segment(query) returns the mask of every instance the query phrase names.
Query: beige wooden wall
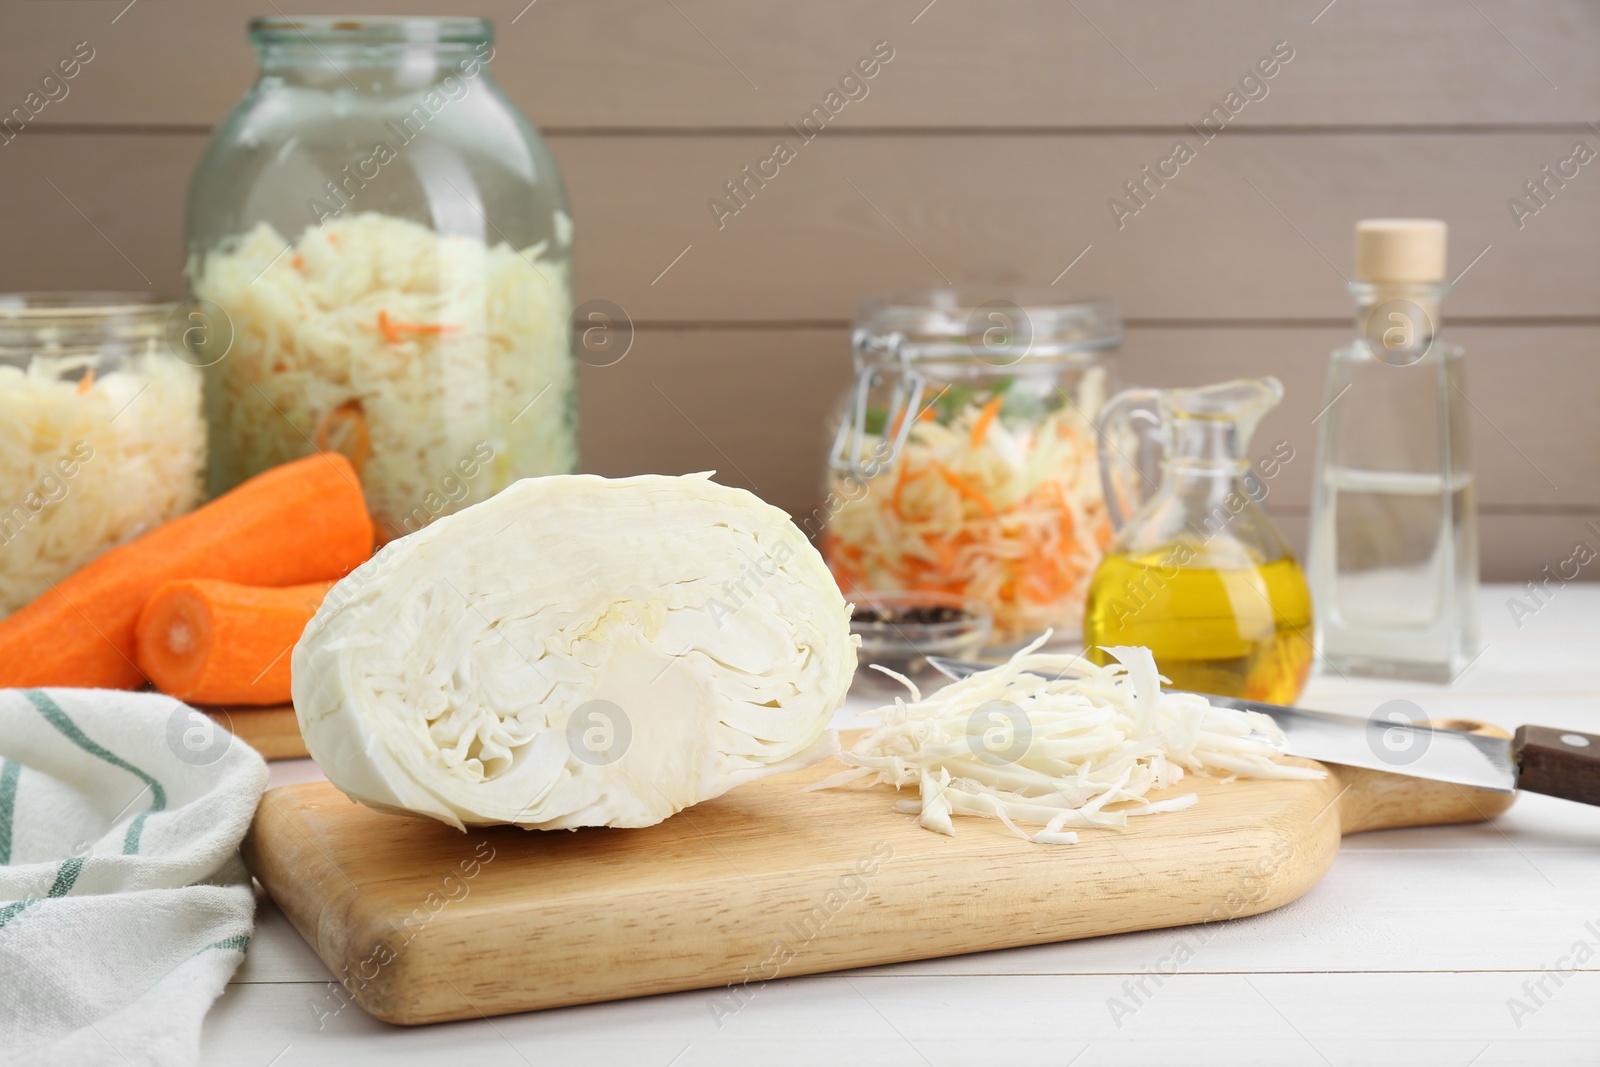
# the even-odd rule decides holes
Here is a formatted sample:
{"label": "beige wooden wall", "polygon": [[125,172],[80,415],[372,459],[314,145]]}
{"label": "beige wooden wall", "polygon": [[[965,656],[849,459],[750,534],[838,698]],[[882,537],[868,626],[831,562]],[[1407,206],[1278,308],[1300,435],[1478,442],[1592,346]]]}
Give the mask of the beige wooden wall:
{"label": "beige wooden wall", "polygon": [[[1567,557],[1600,512],[1599,162],[1585,166],[1520,223],[1506,203],[1582,142],[1600,151],[1600,5],[1579,0],[1353,0],[1116,2],[1100,0],[539,0],[479,0],[499,29],[496,77],[549,138],[567,179],[578,227],[580,299],[610,299],[633,317],[637,338],[623,362],[583,372],[583,465],[602,474],[715,468],[796,513],[818,497],[825,412],[848,379],[847,329],[853,303],[868,292],[957,281],[1049,284],[1116,297],[1129,323],[1122,375],[1135,384],[1191,384],[1245,374],[1277,373],[1290,391],[1258,441],[1290,440],[1298,452],[1268,501],[1294,539],[1303,538],[1325,353],[1350,332],[1344,282],[1354,220],[1371,215],[1436,215],[1450,222],[1452,272],[1466,271],[1447,309],[1453,337],[1468,348],[1486,575],[1522,581]],[[0,111],[17,104],[54,61],[86,39],[96,54],[60,99],[0,152],[0,289],[143,287],[179,292],[183,193],[208,131],[251,81],[254,66],[243,25],[268,0],[8,0],[0,10]],[[816,104],[881,40],[894,56],[817,139],[720,229],[706,202]],[[1294,55],[1214,141],[1119,229],[1106,202],[1145,166],[1160,159],[1280,41]],[[424,13],[445,4],[315,0],[283,11]]]}

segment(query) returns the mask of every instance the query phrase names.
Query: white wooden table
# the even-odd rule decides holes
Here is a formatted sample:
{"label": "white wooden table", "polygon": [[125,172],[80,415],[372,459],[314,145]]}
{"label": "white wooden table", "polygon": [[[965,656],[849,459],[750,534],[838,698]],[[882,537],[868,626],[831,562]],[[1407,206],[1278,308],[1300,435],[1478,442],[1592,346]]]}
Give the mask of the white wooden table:
{"label": "white wooden table", "polygon": [[[231,1067],[454,1063],[471,1066],[580,1063],[632,1067],[757,1064],[975,1065],[1213,1064],[1600,1064],[1600,809],[1525,794],[1506,816],[1491,825],[1401,830],[1348,838],[1334,867],[1305,898],[1275,912],[1227,923],[1160,987],[1148,979],[1133,1013],[1113,1018],[1112,999],[1135,1006],[1129,990],[1186,936],[1181,928],[776,981],[719,1026],[709,992],[693,992],[423,1028],[394,1028],[348,1004],[326,968],[270,902],[263,902],[256,939],[235,981],[204,1024],[204,1063]],[[1510,728],[1527,721],[1600,732],[1600,586],[1566,586],[1518,629],[1505,603],[1512,587],[1488,587],[1482,605],[1485,653],[1450,687],[1317,677],[1304,704],[1367,716],[1384,700],[1403,696],[1434,716],[1468,716]],[[319,776],[309,760],[274,764],[274,785]]]}

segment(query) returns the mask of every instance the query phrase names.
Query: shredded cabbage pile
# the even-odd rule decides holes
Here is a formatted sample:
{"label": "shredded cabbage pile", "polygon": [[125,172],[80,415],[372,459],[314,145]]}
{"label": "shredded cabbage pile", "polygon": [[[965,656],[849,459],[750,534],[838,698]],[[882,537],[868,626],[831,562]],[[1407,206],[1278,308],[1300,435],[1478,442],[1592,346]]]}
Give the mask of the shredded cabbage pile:
{"label": "shredded cabbage pile", "polygon": [[[999,640],[1019,640],[1046,627],[1074,633],[1081,622],[1087,586],[1111,533],[1102,498],[1093,433],[1073,408],[1060,408],[1038,419],[1020,418],[1007,423],[1007,408],[985,414],[985,407],[1002,402],[997,395],[984,404],[976,400],[960,405],[948,419],[935,418],[932,406],[912,426],[901,457],[860,496],[835,472],[833,491],[845,503],[827,529],[823,550],[835,575],[848,594],[887,590],[939,591],[978,598],[991,606]],[[871,455],[883,446],[880,435],[867,435],[862,454]]]}
{"label": "shredded cabbage pile", "polygon": [[26,369],[0,364],[0,618],[21,608],[61,580],[110,549],[192,509],[199,501],[206,451],[206,428],[201,403],[201,378],[197,369],[154,349],[128,358],[111,371],[95,376],[101,355],[32,357]]}
{"label": "shredded cabbage pile", "polygon": [[[953,835],[952,814],[996,818],[1021,836],[1038,843],[1075,843],[1078,836],[1066,828],[1126,827],[1128,817],[1187,808],[1199,801],[1194,792],[1151,802],[1148,792],[1175,786],[1188,773],[1287,779],[1323,778],[1323,770],[1276,762],[1283,736],[1271,717],[1212,705],[1199,695],[1164,692],[1152,653],[1144,647],[1114,647],[1106,649],[1121,662],[1101,667],[1079,656],[1037,653],[1051,635],[1047,633],[998,667],[971,676],[924,698],[913,682],[879,667],[909,687],[912,697],[874,711],[882,723],[837,757],[854,768],[810,786],[818,790],[873,776],[877,783],[918,787],[919,799],[899,801],[897,809],[917,814],[920,826]],[[1018,822],[1044,826],[1030,836]]]}
{"label": "shredded cabbage pile", "polygon": [[[212,369],[214,392],[213,482],[230,483],[308,453],[314,446],[344,451],[360,471],[368,505],[385,539],[417,529],[440,510],[452,510],[491,496],[520,476],[571,472],[575,465],[568,273],[564,260],[550,258],[546,242],[521,251],[468,236],[443,234],[406,219],[367,211],[306,229],[291,243],[265,222],[191,264],[195,294],[220,306],[232,320],[233,349]],[[453,472],[462,461],[483,453],[485,442],[493,456],[485,471],[454,492]],[[442,495],[451,500],[447,509],[433,506]]]}

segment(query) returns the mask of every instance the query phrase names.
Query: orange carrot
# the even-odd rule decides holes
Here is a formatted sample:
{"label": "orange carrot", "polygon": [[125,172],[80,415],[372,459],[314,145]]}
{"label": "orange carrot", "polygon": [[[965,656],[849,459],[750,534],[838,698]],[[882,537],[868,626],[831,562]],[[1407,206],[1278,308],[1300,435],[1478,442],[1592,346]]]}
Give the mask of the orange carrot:
{"label": "orange carrot", "polygon": [[357,398],[345,402],[325,415],[319,422],[313,434],[315,447],[321,452],[337,452],[349,459],[357,475],[361,474],[372,453],[369,429],[365,420],[362,402]]}
{"label": "orange carrot", "polygon": [[977,504],[987,517],[992,518],[997,514],[993,505],[984,494],[969,485],[956,474],[941,464],[933,463],[934,467],[942,479],[963,497],[972,501]]}
{"label": "orange carrot", "polygon": [[402,339],[401,334],[408,333],[419,335],[438,335],[458,331],[461,326],[454,324],[430,323],[412,323],[396,321],[390,318],[386,310],[380,310],[377,320],[379,330],[390,344],[398,344]]}
{"label": "orange carrot", "polygon": [[394,328],[386,310],[379,310],[377,318],[378,329],[384,336],[385,340],[392,344],[399,344],[402,338]]}
{"label": "orange carrot", "polygon": [[90,367],[79,381],[75,391],[77,395],[82,395],[87,393],[92,387],[96,379],[96,375],[94,369]]}
{"label": "orange carrot", "polygon": [[970,445],[974,450],[981,445],[991,425],[999,413],[1004,400],[1004,396],[995,396],[984,405],[974,423],[970,438]]}
{"label": "orange carrot", "polygon": [[265,588],[213,580],[194,579],[168,582],[158,588],[147,603],[136,625],[136,663],[161,691],[185,701],[209,704],[273,705],[290,702],[290,652],[333,583],[323,582],[279,588]]}
{"label": "orange carrot", "polygon": [[1103,518],[1094,533],[1094,539],[1098,548],[1103,552],[1108,548],[1113,536],[1113,532],[1108,518]]}
{"label": "orange carrot", "polygon": [[904,492],[908,474],[909,463],[902,462],[899,466],[891,498],[891,507],[896,517],[902,522],[908,521],[904,506]]}
{"label": "orange carrot", "polygon": [[135,625],[152,592],[166,581],[183,578],[211,578],[272,586],[292,585],[338,578],[370,556],[374,533],[357,477],[348,460],[335,453],[320,453],[270,469],[205,505],[108,552],[0,622],[0,687],[53,686],[135,688],[144,678],[134,663]]}

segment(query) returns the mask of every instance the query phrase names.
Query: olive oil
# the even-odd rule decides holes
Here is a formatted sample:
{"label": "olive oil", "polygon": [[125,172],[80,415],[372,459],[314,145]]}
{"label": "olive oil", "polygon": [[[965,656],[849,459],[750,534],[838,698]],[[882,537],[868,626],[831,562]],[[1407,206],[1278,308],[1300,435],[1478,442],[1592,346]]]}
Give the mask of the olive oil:
{"label": "olive oil", "polygon": [[1179,689],[1292,705],[1306,683],[1313,660],[1311,599],[1304,574],[1292,554],[1261,563],[1238,542],[1207,545],[1179,541],[1152,552],[1125,555],[1114,550],[1103,559],[1089,587],[1083,637],[1091,658],[1102,664],[1111,661],[1097,646],[1142,645],[1152,649],[1159,669]]}

